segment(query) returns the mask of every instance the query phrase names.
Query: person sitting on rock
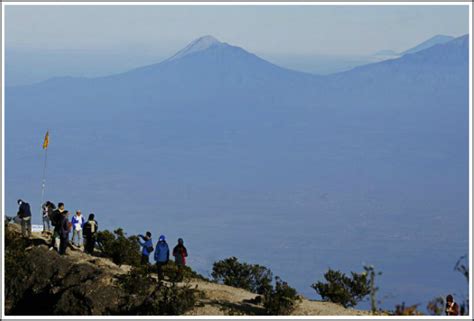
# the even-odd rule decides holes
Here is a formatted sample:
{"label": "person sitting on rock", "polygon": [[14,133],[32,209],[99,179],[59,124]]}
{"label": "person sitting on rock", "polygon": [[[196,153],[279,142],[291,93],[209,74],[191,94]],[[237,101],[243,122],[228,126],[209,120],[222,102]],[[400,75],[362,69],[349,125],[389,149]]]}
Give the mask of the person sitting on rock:
{"label": "person sitting on rock", "polygon": [[88,218],[88,221],[84,224],[83,228],[84,246],[84,252],[88,253],[89,254],[93,254],[94,249],[96,240],[96,236],[98,229],[98,224],[93,213],[91,213]]}
{"label": "person sitting on rock", "polygon": [[[144,265],[148,265],[149,263],[149,256],[154,249],[153,246],[152,236],[151,232],[147,231],[145,237],[141,234],[138,235],[138,241],[139,243],[142,247],[141,264]],[[143,241],[139,240],[142,239]]]}
{"label": "person sitting on rock", "polygon": [[154,254],[154,258],[156,263],[158,276],[158,280],[161,281],[164,279],[163,268],[163,266],[167,264],[169,260],[169,248],[164,235],[160,235],[159,240],[156,245],[155,253]]}

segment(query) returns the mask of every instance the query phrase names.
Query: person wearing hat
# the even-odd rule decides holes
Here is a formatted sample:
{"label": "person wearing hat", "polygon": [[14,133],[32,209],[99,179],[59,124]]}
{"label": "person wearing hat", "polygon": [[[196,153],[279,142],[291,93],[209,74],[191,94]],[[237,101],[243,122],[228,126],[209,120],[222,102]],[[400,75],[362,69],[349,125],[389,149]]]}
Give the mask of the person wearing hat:
{"label": "person wearing hat", "polygon": [[169,248],[164,235],[160,235],[159,240],[156,245],[155,253],[154,254],[154,258],[157,266],[158,280],[161,281],[164,279],[163,270],[163,266],[167,264],[169,260]]}
{"label": "person wearing hat", "polygon": [[450,316],[453,315],[459,315],[459,305],[455,302],[454,301],[453,297],[450,293],[446,298],[446,308],[445,313]]}
{"label": "person wearing hat", "polygon": [[17,202],[18,206],[19,204],[19,209],[17,214],[20,219],[21,219],[21,226],[22,236],[26,238],[27,237],[31,237],[31,232],[32,228],[31,223],[31,214],[30,205],[26,202],[22,201],[24,200],[19,199]]}

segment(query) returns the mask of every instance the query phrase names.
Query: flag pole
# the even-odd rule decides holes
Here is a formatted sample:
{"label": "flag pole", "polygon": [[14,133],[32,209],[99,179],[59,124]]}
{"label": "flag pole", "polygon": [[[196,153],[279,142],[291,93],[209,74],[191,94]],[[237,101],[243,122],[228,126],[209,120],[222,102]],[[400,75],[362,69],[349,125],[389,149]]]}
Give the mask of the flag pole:
{"label": "flag pole", "polygon": [[42,186],[41,205],[41,210],[44,203],[44,199],[46,178],[47,160],[47,156],[49,140],[49,128],[48,131],[47,131],[43,145],[43,149],[45,150],[44,164],[43,171]]}
{"label": "flag pole", "polygon": [[44,166],[43,171],[42,188],[41,205],[44,203],[45,185],[46,181],[46,175],[47,157],[47,147],[45,150]]}

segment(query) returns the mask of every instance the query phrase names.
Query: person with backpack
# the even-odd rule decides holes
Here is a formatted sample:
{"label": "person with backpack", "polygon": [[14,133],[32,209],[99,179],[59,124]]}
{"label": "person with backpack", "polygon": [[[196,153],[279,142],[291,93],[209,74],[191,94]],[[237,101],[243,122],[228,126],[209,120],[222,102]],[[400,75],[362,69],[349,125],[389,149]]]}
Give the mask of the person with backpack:
{"label": "person with backpack", "polygon": [[49,233],[51,230],[51,215],[55,208],[55,206],[52,202],[48,201],[46,201],[42,206],[42,211],[43,229],[43,233]]}
{"label": "person with backpack", "polygon": [[[153,247],[152,236],[151,232],[147,231],[145,236],[141,235],[142,234],[138,235],[138,241],[141,246],[142,246],[141,263],[143,265],[148,265],[149,263],[149,256],[154,249]],[[139,240],[142,239],[143,241]]]}
{"label": "person with backpack", "polygon": [[51,250],[55,248],[59,251],[60,243],[60,233],[61,223],[63,215],[62,215],[65,210],[64,203],[60,202],[58,204],[58,208],[52,212],[51,221],[51,222],[54,227],[50,249]]}
{"label": "person with backpack", "polygon": [[96,240],[96,236],[98,228],[98,224],[95,220],[95,216],[92,212],[88,217],[88,221],[84,224],[83,228],[84,246],[84,252],[92,255],[94,250]]}
{"label": "person with backpack", "polygon": [[[72,244],[78,247],[82,247],[83,231],[83,227],[85,223],[85,218],[81,215],[81,211],[77,210],[71,221],[72,225],[73,232],[72,239]],[[77,243],[74,242],[77,237]]]}
{"label": "person with backpack", "polygon": [[184,242],[182,238],[178,238],[178,244],[174,247],[173,251],[173,255],[175,258],[175,263],[177,266],[178,270],[177,277],[177,281],[181,281],[183,278],[183,268],[186,264],[186,258],[188,255],[186,247],[184,246]]}
{"label": "person with backpack", "polygon": [[71,229],[72,225],[68,218],[68,214],[69,214],[67,210],[66,210],[61,213],[61,218],[59,231],[60,243],[59,252],[60,256],[65,254],[69,239],[69,233]]}
{"label": "person with backpack", "polygon": [[21,226],[22,236],[26,238],[26,237],[30,238],[31,236],[31,232],[32,228],[31,223],[31,214],[30,205],[26,202],[22,201],[24,200],[19,199],[17,202],[19,206],[19,209],[17,214],[18,216],[21,220]]}
{"label": "person with backpack", "polygon": [[445,311],[446,315],[450,316],[455,315],[459,315],[459,305],[455,302],[454,301],[453,297],[450,293],[446,298],[446,307]]}
{"label": "person with backpack", "polygon": [[167,264],[169,260],[169,248],[164,235],[160,235],[159,240],[156,245],[154,256],[154,260],[155,260],[157,266],[158,280],[161,281],[164,279],[163,268],[163,266]]}

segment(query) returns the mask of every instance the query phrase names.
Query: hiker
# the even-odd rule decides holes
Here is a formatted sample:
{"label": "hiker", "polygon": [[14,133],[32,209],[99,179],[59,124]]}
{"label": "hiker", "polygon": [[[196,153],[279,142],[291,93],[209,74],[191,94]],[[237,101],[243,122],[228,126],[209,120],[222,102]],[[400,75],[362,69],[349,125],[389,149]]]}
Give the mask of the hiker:
{"label": "hiker", "polygon": [[59,253],[60,255],[64,255],[65,254],[69,239],[69,233],[71,229],[72,226],[70,222],[69,223],[68,214],[69,214],[67,210],[66,210],[61,213],[61,217],[59,233],[60,241]]}
{"label": "hiker", "polygon": [[[85,218],[81,215],[81,211],[77,210],[71,221],[73,229],[72,242],[72,244],[78,247],[81,247],[83,242],[82,243],[83,233],[83,227],[85,223]],[[74,242],[77,237],[77,243]]]}
{"label": "hiker", "polygon": [[453,297],[450,293],[446,298],[446,311],[445,309],[446,315],[459,315],[459,305],[455,302],[454,301]]}
{"label": "hiker", "polygon": [[88,217],[88,221],[84,224],[83,228],[84,246],[84,252],[88,253],[89,254],[93,254],[94,248],[95,247],[96,235],[98,228],[98,224],[96,220],[95,222],[95,216],[92,212]]}
{"label": "hiker", "polygon": [[167,264],[169,260],[169,249],[165,239],[165,235],[160,235],[159,240],[156,245],[154,256],[155,261],[157,266],[158,280],[161,281],[164,279],[163,270],[163,266]]}
{"label": "hiker", "polygon": [[59,252],[60,242],[60,230],[61,226],[60,226],[62,219],[62,215],[65,210],[64,203],[60,202],[58,204],[58,208],[52,212],[51,217],[51,222],[54,227],[52,238],[52,242],[50,246],[50,251],[54,248],[56,248]]}
{"label": "hiker", "polygon": [[46,233],[51,231],[51,215],[55,208],[55,205],[49,201],[46,201],[42,206],[42,213],[43,229],[43,233]]}
{"label": "hiker", "polygon": [[31,228],[32,230],[31,221],[31,214],[30,205],[26,202],[22,201],[24,200],[19,199],[17,202],[19,206],[19,209],[17,214],[18,216],[21,220],[21,226],[22,236],[25,237],[31,237]]}
{"label": "hiker", "polygon": [[173,251],[173,255],[175,258],[175,263],[177,266],[178,270],[177,277],[177,281],[182,281],[183,277],[183,268],[186,264],[186,257],[188,256],[186,247],[184,246],[184,242],[182,238],[178,238],[178,244],[174,247]]}
{"label": "hiker", "polygon": [[[145,236],[141,235],[142,234],[138,235],[139,239],[138,240],[139,243],[142,247],[141,262],[142,265],[148,265],[149,263],[149,256],[154,249],[153,247],[152,236],[151,232],[147,231]],[[139,240],[142,239],[143,241]]]}

